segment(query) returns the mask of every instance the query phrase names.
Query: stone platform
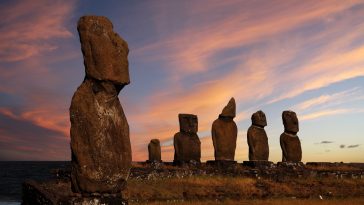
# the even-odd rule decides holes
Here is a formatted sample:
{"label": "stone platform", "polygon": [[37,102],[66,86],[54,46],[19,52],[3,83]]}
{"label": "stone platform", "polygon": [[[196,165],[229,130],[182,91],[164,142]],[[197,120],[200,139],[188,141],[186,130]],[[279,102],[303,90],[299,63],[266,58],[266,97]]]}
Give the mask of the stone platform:
{"label": "stone platform", "polygon": [[32,180],[30,180],[23,183],[22,189],[23,193],[22,198],[22,205],[92,205],[127,205],[128,201],[123,198],[121,194],[91,194],[87,196],[81,196],[81,194],[76,194],[72,192],[71,187],[71,183],[68,181],[62,181],[56,180],[44,182],[39,182]]}
{"label": "stone platform", "polygon": [[245,161],[243,162],[243,166],[245,166],[253,168],[264,168],[268,169],[269,168],[273,168],[275,166],[273,162],[269,161],[255,160],[251,160],[253,161]]}
{"label": "stone platform", "polygon": [[229,160],[208,160],[207,162],[206,160],[206,165],[209,166],[213,166],[221,168],[234,166],[235,165],[237,164],[237,161]]}
{"label": "stone platform", "polygon": [[300,162],[278,162],[277,165],[279,167],[304,167],[304,163]]}
{"label": "stone platform", "polygon": [[173,166],[188,167],[197,167],[201,166],[201,162],[192,160],[188,161],[185,161],[175,160],[173,162]]}

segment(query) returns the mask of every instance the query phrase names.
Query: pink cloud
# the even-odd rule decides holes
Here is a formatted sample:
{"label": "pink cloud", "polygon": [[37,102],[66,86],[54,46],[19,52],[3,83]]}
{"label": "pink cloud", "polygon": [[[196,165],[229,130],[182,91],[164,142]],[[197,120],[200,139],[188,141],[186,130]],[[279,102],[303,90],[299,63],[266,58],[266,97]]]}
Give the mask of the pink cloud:
{"label": "pink cloud", "polygon": [[0,39],[0,60],[10,62],[24,60],[34,56],[39,55],[44,52],[51,51],[57,48],[56,44],[52,43],[50,40],[57,38],[68,38],[72,36],[71,32],[69,31],[64,23],[67,19],[74,8],[74,2],[55,1],[51,2],[40,0],[35,1],[21,1],[8,6],[0,8],[3,18],[1,18],[0,23],[3,25],[0,30],[1,34]]}

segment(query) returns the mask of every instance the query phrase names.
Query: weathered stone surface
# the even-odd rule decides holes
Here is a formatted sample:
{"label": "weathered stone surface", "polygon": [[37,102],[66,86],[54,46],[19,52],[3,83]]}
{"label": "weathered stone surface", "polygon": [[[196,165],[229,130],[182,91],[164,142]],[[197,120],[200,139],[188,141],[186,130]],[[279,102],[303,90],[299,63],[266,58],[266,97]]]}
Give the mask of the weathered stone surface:
{"label": "weathered stone surface", "polygon": [[297,116],[295,112],[291,111],[284,111],[282,114],[282,116],[285,132],[293,134],[296,134],[299,130],[299,125]]}
{"label": "weathered stone surface", "polygon": [[125,187],[131,164],[131,148],[129,136],[129,126],[118,98],[118,95],[123,86],[129,83],[127,52],[128,53],[127,44],[118,35],[112,31],[112,24],[106,17],[86,16],[79,19],[78,27],[86,71],[86,75],[85,79],[73,96],[70,108],[71,134],[72,168],[71,175],[73,191],[81,193],[117,193]]}
{"label": "weathered stone surface", "polygon": [[285,162],[285,161],[292,162],[300,162],[302,158],[302,154],[301,145],[300,141],[297,135],[295,135],[284,132],[284,133],[281,134],[280,139],[280,143],[282,151],[282,161]]}
{"label": "weathered stone surface", "polygon": [[263,168],[261,169],[266,168],[266,169],[273,168],[275,166],[273,162],[264,160],[252,160],[250,161],[243,161],[243,165],[248,167],[255,168]]}
{"label": "weathered stone surface", "polygon": [[236,106],[235,99],[233,98],[231,98],[227,105],[223,108],[222,113],[221,112],[220,116],[227,117],[235,118],[236,114]]}
{"label": "weathered stone surface", "polygon": [[263,128],[266,126],[267,126],[267,122],[265,114],[263,111],[259,110],[260,111],[255,112],[251,117],[252,124]]}
{"label": "weathered stone surface", "polygon": [[208,160],[207,162],[206,160],[206,165],[209,166],[213,166],[219,168],[226,169],[228,167],[235,166],[237,165],[237,161],[229,160]]}
{"label": "weathered stone surface", "polygon": [[22,205],[80,205],[119,205],[127,205],[128,203],[127,199],[123,199],[123,194],[91,194],[86,196],[82,196],[78,194],[73,193],[71,189],[71,185],[69,181],[58,181],[54,180],[45,182],[38,182],[33,180],[29,180],[24,182],[22,186]]}
{"label": "weathered stone surface", "polygon": [[180,131],[180,132],[193,133],[197,133],[198,129],[198,120],[196,115],[190,114],[179,114],[178,117],[179,117]]}
{"label": "weathered stone surface", "polygon": [[161,162],[161,150],[160,141],[157,139],[152,139],[148,145],[148,151],[149,157],[148,161],[151,162]]}
{"label": "weathered stone surface", "polygon": [[302,154],[301,145],[300,141],[297,135],[296,135],[299,130],[298,118],[297,117],[296,113],[292,111],[284,111],[282,114],[282,118],[284,126],[284,133],[281,134],[280,139],[280,143],[282,151],[282,161],[285,162],[300,162],[302,158]]}
{"label": "weathered stone surface", "polygon": [[252,122],[252,124],[249,128],[247,134],[247,140],[249,147],[249,160],[263,160],[267,161],[269,157],[269,148],[267,135],[264,129],[264,128],[267,124],[265,113],[261,111],[257,111],[257,112],[253,114],[251,118]]}
{"label": "weathered stone surface", "polygon": [[236,111],[236,107],[234,98],[231,98],[227,106],[225,106],[222,112],[219,116],[219,118],[214,121],[212,125],[212,136],[214,151],[215,160],[229,160],[233,161],[235,157],[236,144],[237,136],[237,128],[236,123],[232,120],[235,116]]}
{"label": "weathered stone surface", "polygon": [[179,114],[180,131],[174,135],[174,150],[175,148],[174,163],[178,164],[187,162],[200,162],[201,154],[201,143],[197,134],[198,128],[198,123],[196,115],[188,114]]}
{"label": "weathered stone surface", "polygon": [[79,33],[82,51],[84,58],[84,62],[86,73],[86,77],[92,78],[96,80],[103,80],[110,81],[118,85],[130,84],[127,55],[129,51],[127,43],[114,32],[112,23],[105,17],[99,16],[85,16],[80,18],[77,29]]}

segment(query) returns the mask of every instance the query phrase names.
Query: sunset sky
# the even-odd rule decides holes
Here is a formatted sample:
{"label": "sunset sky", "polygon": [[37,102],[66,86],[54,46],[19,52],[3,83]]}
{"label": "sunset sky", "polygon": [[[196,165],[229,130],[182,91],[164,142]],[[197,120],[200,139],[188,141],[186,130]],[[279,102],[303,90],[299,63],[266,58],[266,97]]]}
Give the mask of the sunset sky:
{"label": "sunset sky", "polygon": [[276,162],[281,160],[279,137],[283,130],[281,114],[285,110],[292,110],[297,113],[300,125],[300,136],[303,153],[303,161],[364,162],[364,1],[335,0],[309,1],[295,0],[271,1],[266,0],[234,1],[209,0],[97,1],[17,1],[9,0],[0,2],[0,160],[70,160],[69,132],[70,126],[68,109],[73,94],[84,78],[84,69],[78,34],[76,28],[79,17],[86,15],[104,15],[114,23],[114,30],[129,43],[129,68],[131,83],[122,90],[119,97],[130,126],[130,135],[134,161],[147,160],[147,145],[152,138],[160,138],[162,146],[162,161],[173,160],[173,135],[179,130],[178,113],[192,113],[198,115],[199,125],[199,135],[202,145],[202,161],[214,159],[211,136],[211,125],[231,97],[235,97],[237,104],[237,114],[238,138],[235,160],[242,161],[249,159],[246,132],[251,123],[250,115],[258,110],[264,111],[269,125],[265,129],[269,138],[270,160]]}

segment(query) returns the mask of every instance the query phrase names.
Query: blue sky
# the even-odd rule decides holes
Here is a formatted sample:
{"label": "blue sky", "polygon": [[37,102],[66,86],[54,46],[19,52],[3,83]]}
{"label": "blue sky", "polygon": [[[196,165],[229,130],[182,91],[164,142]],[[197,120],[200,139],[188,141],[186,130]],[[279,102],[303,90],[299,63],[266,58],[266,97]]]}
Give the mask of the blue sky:
{"label": "blue sky", "polygon": [[133,161],[147,160],[147,142],[156,137],[162,141],[162,160],[173,160],[172,136],[179,130],[177,113],[191,113],[199,115],[199,134],[202,144],[202,160],[213,159],[213,149],[210,131],[211,125],[231,97],[235,97],[237,104],[237,116],[235,120],[239,128],[236,156],[237,161],[248,160],[248,149],[246,141],[246,131],[250,125],[250,115],[260,109],[266,113],[268,124],[266,128],[270,147],[270,160],[275,162],[281,159],[279,137],[283,130],[281,112],[290,109],[297,113],[300,123],[299,137],[302,143],[303,161],[331,161],[364,162],[364,142],[363,136],[364,108],[364,1],[358,1],[228,1],[106,1],[1,1],[0,9],[0,160],[70,160],[68,110],[72,95],[84,78],[83,60],[76,27],[79,17],[86,15],[104,15],[114,23],[114,30],[128,42],[130,51],[129,56],[131,84],[125,87],[119,96],[130,126],[133,155]]}

